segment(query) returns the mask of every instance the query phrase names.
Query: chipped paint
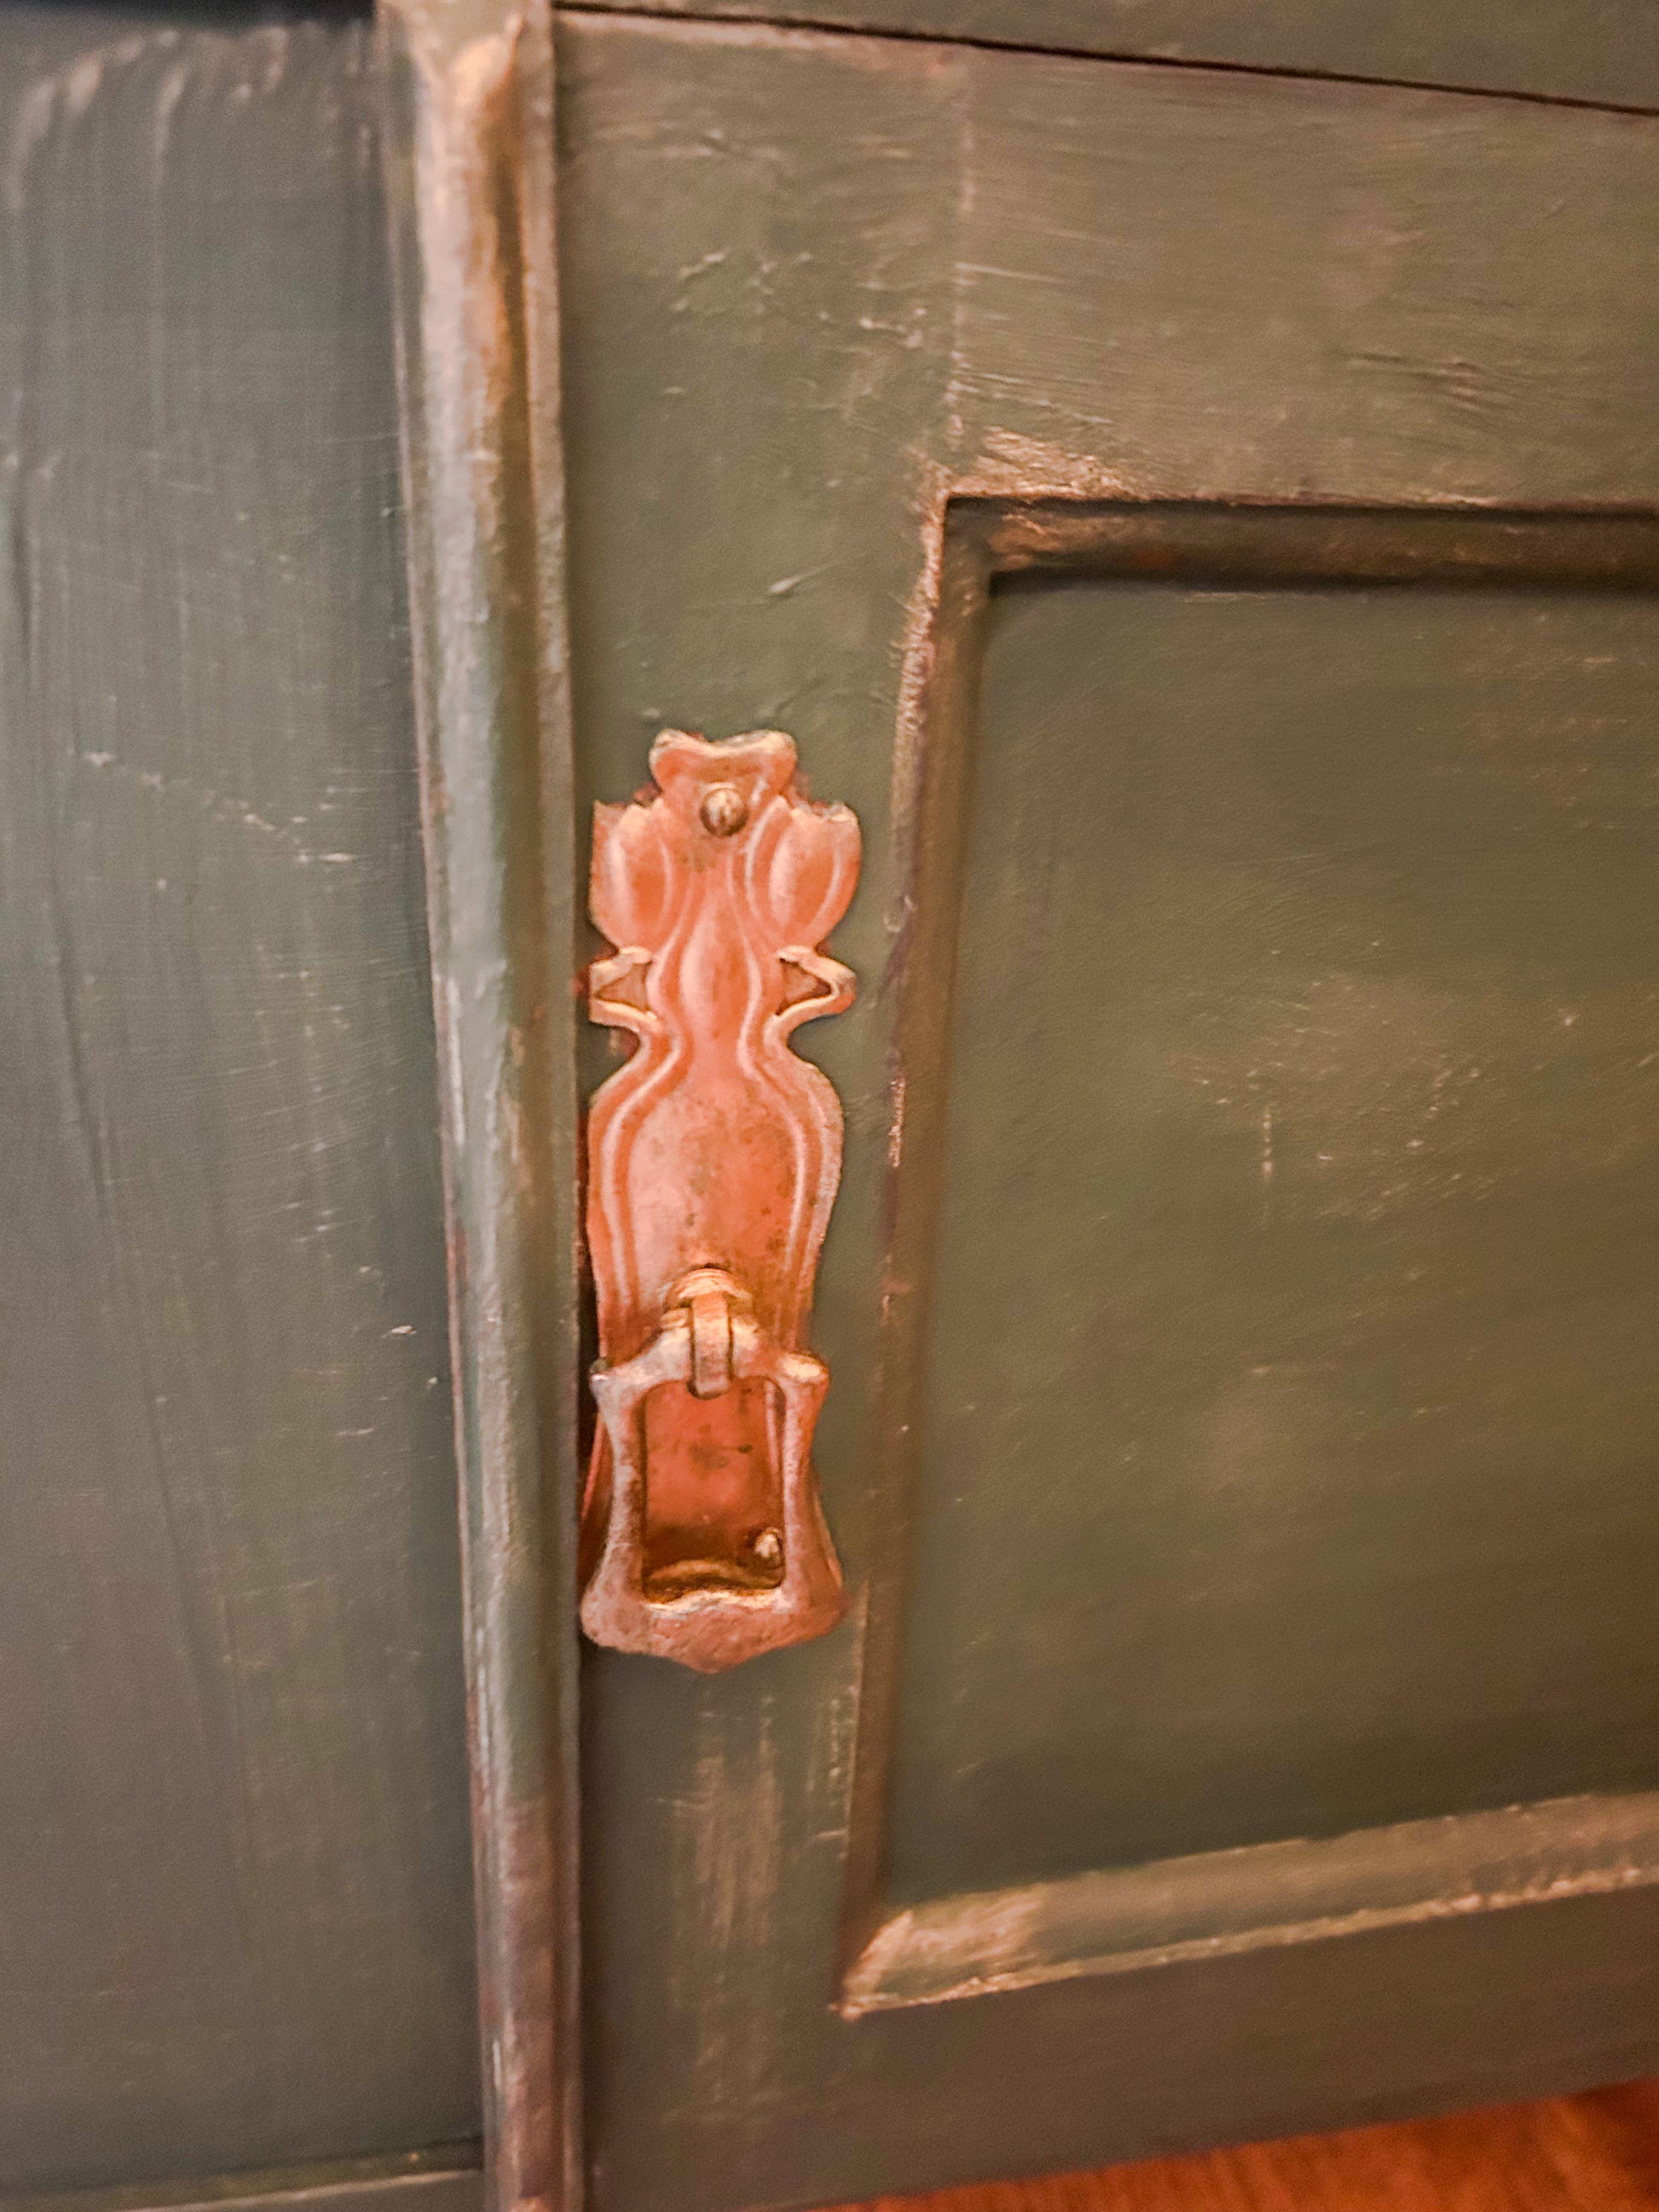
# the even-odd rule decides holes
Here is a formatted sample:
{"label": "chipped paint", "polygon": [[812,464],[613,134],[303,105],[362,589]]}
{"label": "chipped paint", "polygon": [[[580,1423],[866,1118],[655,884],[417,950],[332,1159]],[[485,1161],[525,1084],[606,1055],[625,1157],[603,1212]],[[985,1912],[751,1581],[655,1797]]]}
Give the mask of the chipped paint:
{"label": "chipped paint", "polygon": [[962,1894],[902,1910],[884,1921],[846,1975],[839,2008],[846,2017],[1295,1944],[1659,1883],[1659,1791],[1620,1796],[1583,1796],[1376,1828],[1329,1839],[1275,1842],[1001,1890]]}
{"label": "chipped paint", "polygon": [[[554,998],[538,962],[568,957],[568,778],[552,225],[550,22],[545,8],[483,0],[386,0],[380,22],[396,126],[388,136],[388,182],[398,285],[409,550],[434,1004],[444,1068],[444,1157],[463,1532],[489,2202],[496,2212],[574,2212],[582,2192],[575,1921],[576,1823],[574,1665],[561,1592],[574,1625],[574,1553],[549,1468],[575,1455],[574,1085],[569,1033],[529,1014]],[[533,817],[550,873],[526,880],[523,824]],[[568,1110],[547,1112],[562,1088]]]}

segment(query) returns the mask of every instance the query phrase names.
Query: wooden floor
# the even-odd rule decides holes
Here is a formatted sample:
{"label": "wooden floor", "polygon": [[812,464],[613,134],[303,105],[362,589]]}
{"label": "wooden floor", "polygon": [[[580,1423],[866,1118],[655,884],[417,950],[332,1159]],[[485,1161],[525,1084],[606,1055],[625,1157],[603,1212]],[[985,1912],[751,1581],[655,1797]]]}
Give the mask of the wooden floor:
{"label": "wooden floor", "polygon": [[1646,2212],[1659,2206],[1659,2081],[1530,2104],[1492,2108],[1430,2121],[1374,2127],[1084,2173],[883,2199],[856,2212]]}

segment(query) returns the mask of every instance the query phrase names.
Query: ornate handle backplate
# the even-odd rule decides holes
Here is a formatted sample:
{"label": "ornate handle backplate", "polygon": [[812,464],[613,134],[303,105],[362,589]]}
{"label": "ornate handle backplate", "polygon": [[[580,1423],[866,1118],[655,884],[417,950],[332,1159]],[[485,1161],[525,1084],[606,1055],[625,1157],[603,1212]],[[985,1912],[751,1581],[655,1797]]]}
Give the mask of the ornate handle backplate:
{"label": "ornate handle backplate", "polygon": [[719,742],[666,730],[649,756],[657,787],[628,804],[596,808],[590,911],[617,951],[589,970],[591,1017],[636,1036],[634,1054],[593,1096],[588,1130],[588,1238],[598,1298],[600,1358],[592,1381],[599,1416],[584,1510],[583,1627],[596,1642],[714,1671],[832,1627],[846,1607],[840,1569],[820,1506],[809,1448],[830,1376],[803,1343],[820,1249],[840,1177],[842,1118],[833,1085],[788,1044],[797,1026],[851,1005],[853,974],[817,949],[849,904],[860,866],[860,827],[848,807],[811,804],[794,787],[794,743],[770,730]]}

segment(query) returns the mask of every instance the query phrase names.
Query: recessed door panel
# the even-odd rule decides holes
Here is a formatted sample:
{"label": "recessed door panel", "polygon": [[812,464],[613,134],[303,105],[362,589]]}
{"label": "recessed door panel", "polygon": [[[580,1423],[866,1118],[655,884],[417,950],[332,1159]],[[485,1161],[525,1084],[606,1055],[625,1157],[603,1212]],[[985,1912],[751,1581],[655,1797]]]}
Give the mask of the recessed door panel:
{"label": "recessed door panel", "polygon": [[891,1893],[905,1899],[1659,1781],[1659,1656],[1650,1632],[1659,1572],[1659,1373],[1648,1352],[1659,1336],[1659,604],[1641,595],[1413,586],[1237,589],[1043,577],[1008,579],[994,592],[970,784],[939,1225],[925,1355],[921,1474],[891,1818]]}

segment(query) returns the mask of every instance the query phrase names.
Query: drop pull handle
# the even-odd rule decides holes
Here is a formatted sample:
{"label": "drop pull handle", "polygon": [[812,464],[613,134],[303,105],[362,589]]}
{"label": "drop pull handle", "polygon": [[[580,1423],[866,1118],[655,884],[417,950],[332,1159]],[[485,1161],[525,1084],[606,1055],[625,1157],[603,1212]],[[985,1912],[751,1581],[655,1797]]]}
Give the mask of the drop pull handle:
{"label": "drop pull handle", "polygon": [[634,1053],[590,1102],[587,1235],[599,1307],[599,1358],[592,1381],[599,1417],[583,1515],[582,1626],[595,1642],[714,1672],[830,1629],[846,1610],[841,1570],[819,1501],[810,1447],[830,1374],[805,1343],[822,1242],[840,1179],[842,1117],[833,1085],[788,1044],[795,1027],[852,1004],[852,972],[817,949],[844,913],[858,879],[860,828],[848,808],[811,804],[795,787],[796,747],[782,732],[759,732],[718,743],[665,730],[650,752],[655,787],[629,804],[596,808],[590,912],[616,950],[589,969],[590,1015],[635,1037]]}

